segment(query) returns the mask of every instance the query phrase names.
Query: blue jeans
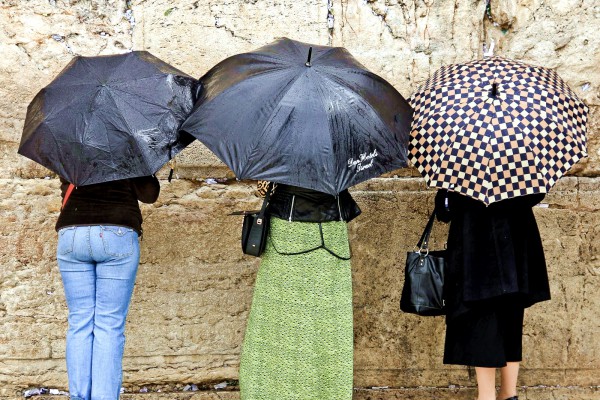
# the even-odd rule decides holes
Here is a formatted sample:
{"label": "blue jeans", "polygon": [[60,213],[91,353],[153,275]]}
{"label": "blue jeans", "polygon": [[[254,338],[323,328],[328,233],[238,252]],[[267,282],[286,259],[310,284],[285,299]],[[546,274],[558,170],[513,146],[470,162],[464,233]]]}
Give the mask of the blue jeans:
{"label": "blue jeans", "polygon": [[122,362],[125,340],[124,333],[126,316],[133,289],[140,256],[137,232],[130,228],[115,226],[74,226],[60,229],[58,233],[57,259],[63,282],[69,312],[66,351],[67,369],[71,399],[84,400],[118,400],[122,379]]}

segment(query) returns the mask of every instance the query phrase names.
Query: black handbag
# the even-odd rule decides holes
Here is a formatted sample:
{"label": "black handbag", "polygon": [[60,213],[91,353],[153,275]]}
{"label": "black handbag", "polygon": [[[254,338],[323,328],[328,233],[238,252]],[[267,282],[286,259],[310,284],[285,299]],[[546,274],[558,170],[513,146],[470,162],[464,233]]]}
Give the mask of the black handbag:
{"label": "black handbag", "polygon": [[417,314],[421,316],[434,316],[445,315],[445,307],[443,293],[444,280],[445,250],[433,251],[428,250],[429,240],[435,217],[435,210],[431,215],[415,251],[408,252],[406,261],[405,272],[405,280],[401,296],[400,307],[404,312]]}
{"label": "black handbag", "polygon": [[269,229],[269,216],[267,212],[267,208],[272,188],[272,183],[270,183],[265,196],[261,210],[252,212],[244,212],[244,217],[243,221],[241,238],[242,250],[246,254],[258,257],[262,254],[265,248]]}

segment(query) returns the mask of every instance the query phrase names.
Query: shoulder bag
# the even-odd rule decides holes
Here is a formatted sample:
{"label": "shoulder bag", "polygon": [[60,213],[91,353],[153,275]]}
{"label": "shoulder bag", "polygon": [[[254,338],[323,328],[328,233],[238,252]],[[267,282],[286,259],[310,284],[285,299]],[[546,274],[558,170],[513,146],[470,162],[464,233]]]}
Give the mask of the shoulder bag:
{"label": "shoulder bag", "polygon": [[433,316],[444,315],[445,311],[443,295],[445,255],[446,250],[434,251],[429,250],[429,240],[435,217],[435,209],[431,215],[423,233],[417,245],[417,249],[407,253],[405,272],[405,280],[401,296],[400,307],[404,312],[417,314],[423,316]]}
{"label": "shoulder bag", "polygon": [[243,213],[244,215],[241,238],[242,250],[246,254],[258,257],[262,254],[265,248],[266,244],[269,227],[269,221],[270,219],[267,210],[273,184],[269,183],[261,209],[257,212],[251,212]]}

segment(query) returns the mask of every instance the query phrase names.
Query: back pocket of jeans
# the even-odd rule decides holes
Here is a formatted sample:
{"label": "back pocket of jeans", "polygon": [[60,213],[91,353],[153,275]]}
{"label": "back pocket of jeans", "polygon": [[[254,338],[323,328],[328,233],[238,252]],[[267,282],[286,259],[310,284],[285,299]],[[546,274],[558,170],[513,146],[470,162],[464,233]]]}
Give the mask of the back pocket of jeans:
{"label": "back pocket of jeans", "polygon": [[72,226],[74,227],[69,227],[63,228],[58,231],[58,235],[57,254],[62,255],[67,254],[73,252],[76,227]]}
{"label": "back pocket of jeans", "polygon": [[114,226],[102,226],[102,240],[104,248],[106,254],[115,257],[125,257],[131,255],[134,249],[133,242],[137,235],[133,229],[129,228]]}

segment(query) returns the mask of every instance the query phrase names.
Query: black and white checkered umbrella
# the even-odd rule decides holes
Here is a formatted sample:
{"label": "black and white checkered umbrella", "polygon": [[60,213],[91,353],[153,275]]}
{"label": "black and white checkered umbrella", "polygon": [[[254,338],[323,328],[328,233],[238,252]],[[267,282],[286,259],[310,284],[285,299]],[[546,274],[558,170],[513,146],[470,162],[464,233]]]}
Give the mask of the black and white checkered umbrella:
{"label": "black and white checkered umbrella", "polygon": [[425,178],[429,186],[453,190],[488,204],[513,197],[536,193],[545,193],[577,162],[586,155],[586,128],[588,108],[553,70],[499,57],[493,57],[442,67],[411,97],[410,102],[414,109],[409,148],[409,158]]}

